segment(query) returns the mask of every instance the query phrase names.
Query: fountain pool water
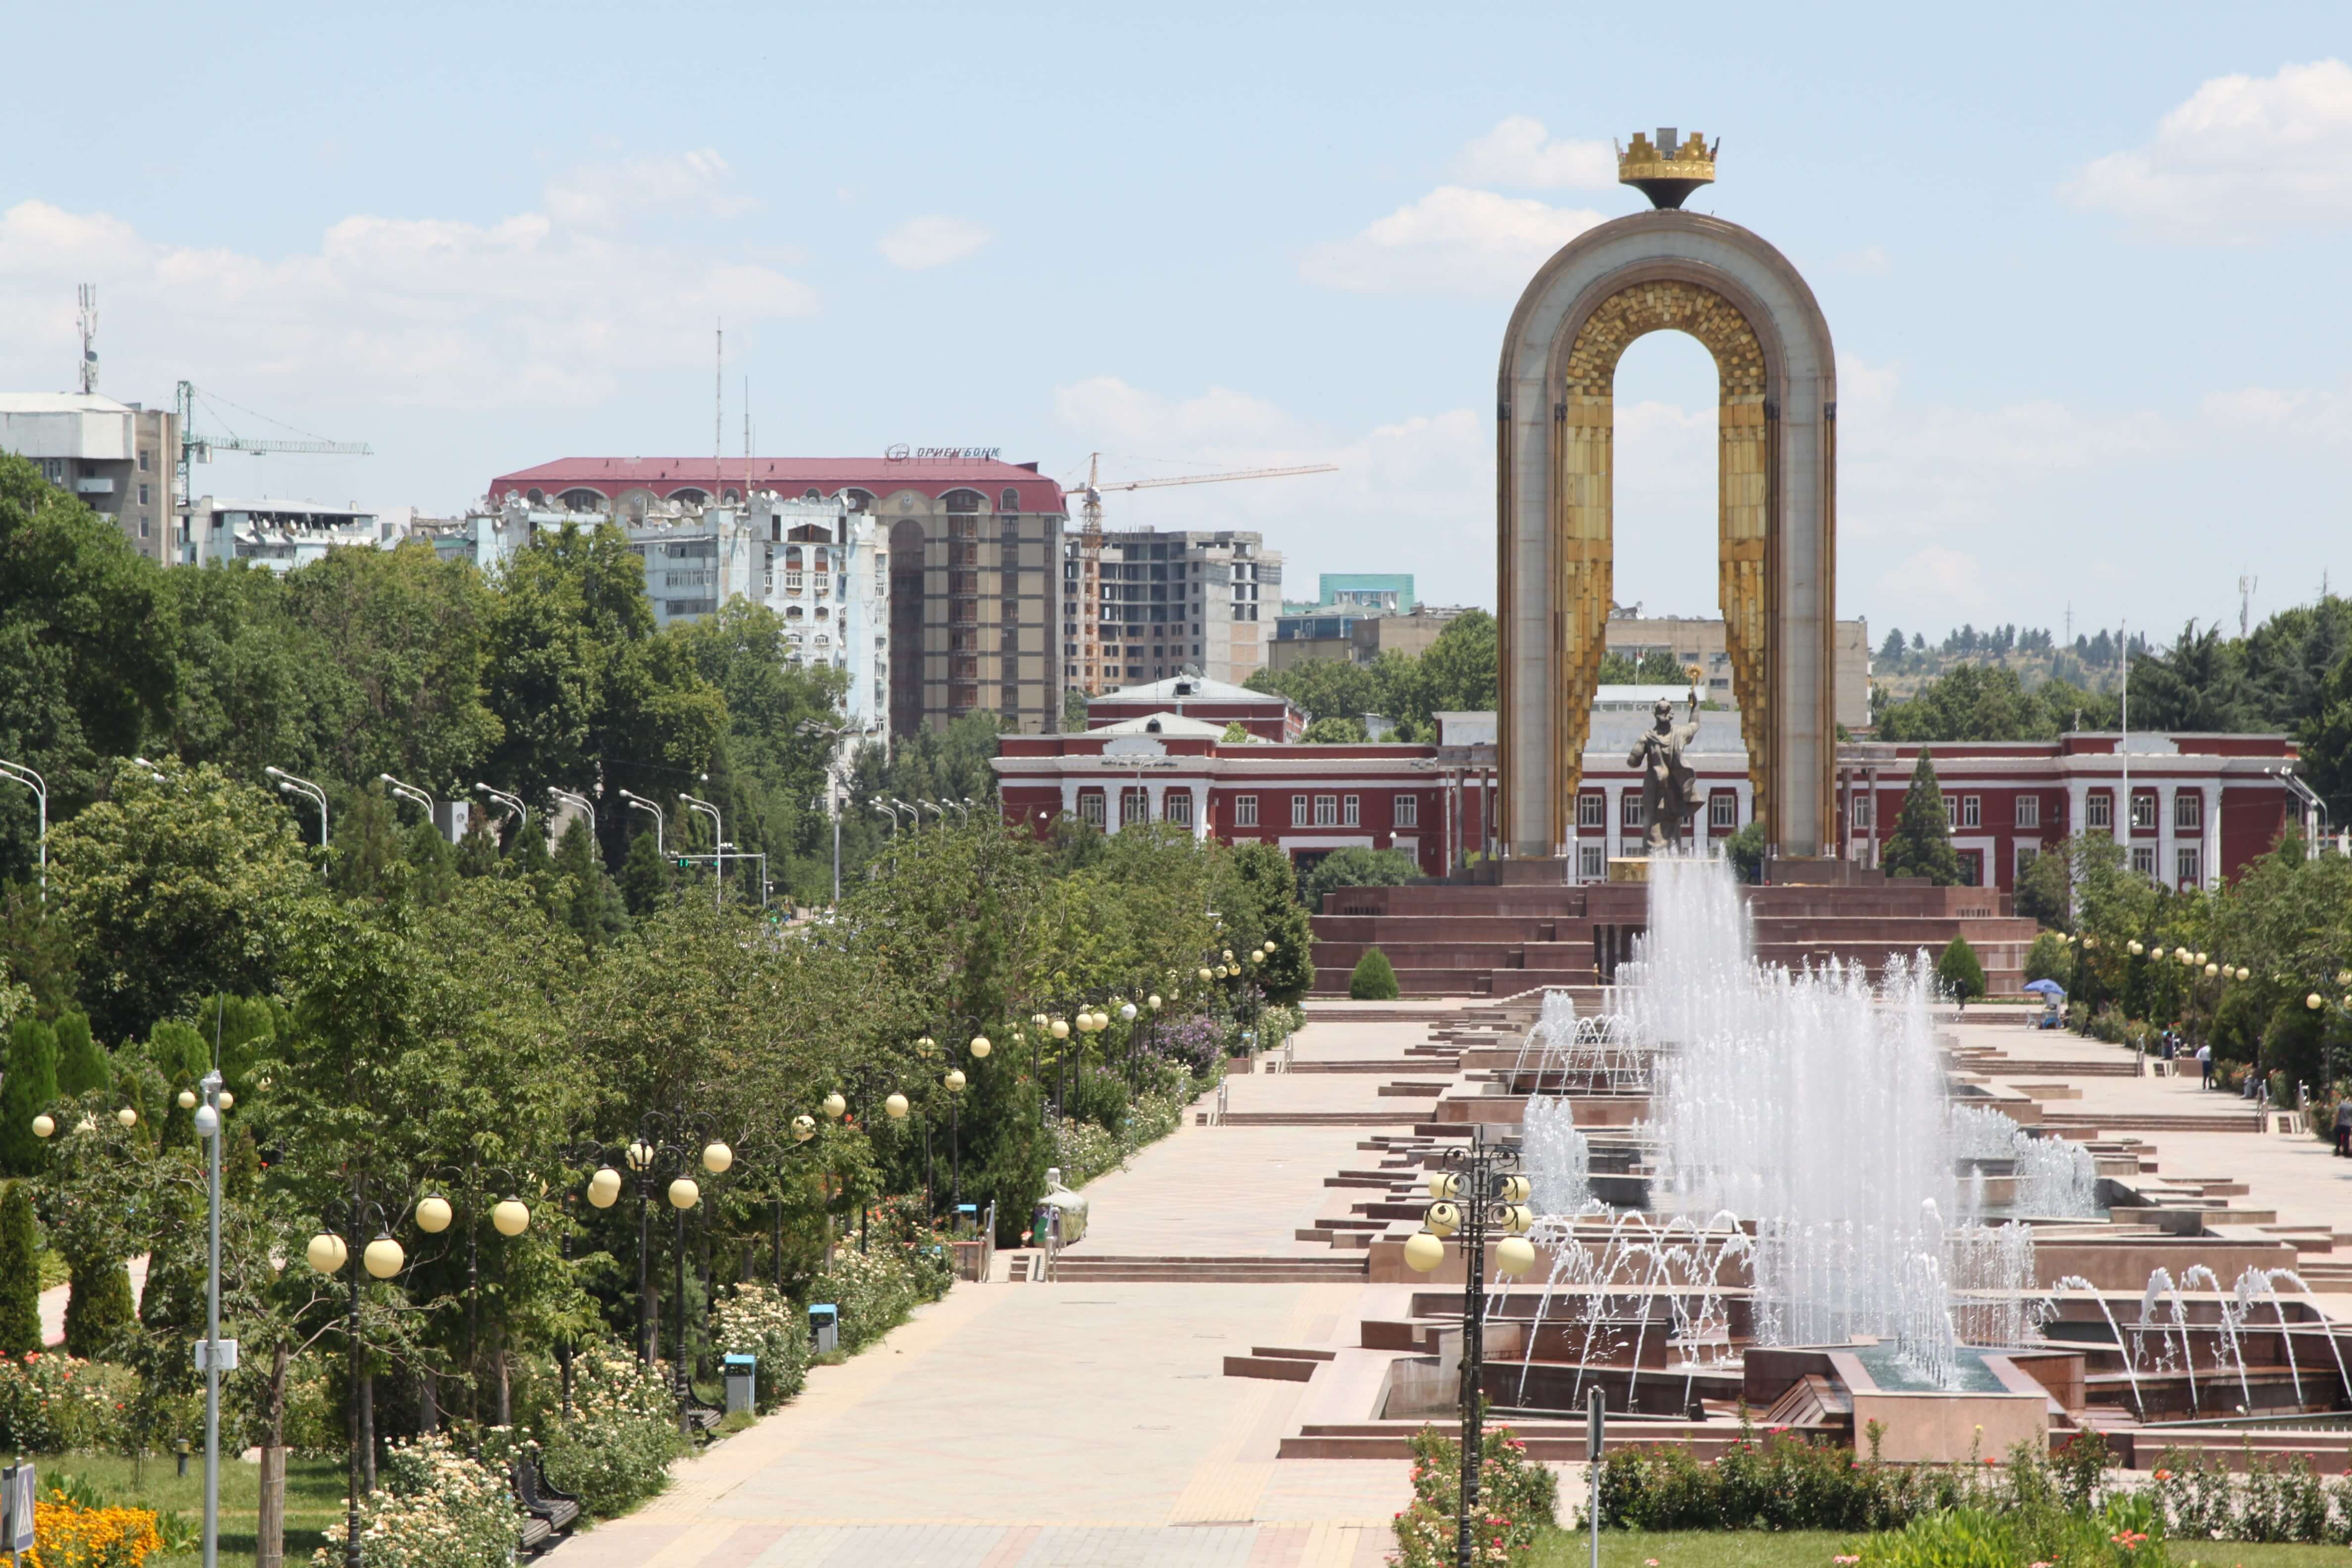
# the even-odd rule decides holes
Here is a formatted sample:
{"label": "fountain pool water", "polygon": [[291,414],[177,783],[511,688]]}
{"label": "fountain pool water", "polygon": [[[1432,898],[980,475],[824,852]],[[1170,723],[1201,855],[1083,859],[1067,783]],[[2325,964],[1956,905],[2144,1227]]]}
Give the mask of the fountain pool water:
{"label": "fountain pool water", "polygon": [[1930,972],[1926,961],[1892,956],[1876,984],[1863,969],[1832,963],[1795,973],[1754,963],[1747,911],[1723,861],[1658,857],[1650,860],[1649,925],[1636,961],[1619,974],[1629,1024],[1636,1043],[1654,1053],[1653,1103],[1659,1141],[1653,1204],[1663,1211],[1704,1216],[1724,1210],[1757,1218],[1756,1336],[1763,1344],[1835,1344],[1861,1333],[1895,1338],[1926,1370],[1948,1382],[1953,1342],[1944,1215],[1959,1214],[1959,1186],[1949,1151],[1948,1097],[1929,1022]]}
{"label": "fountain pool water", "polygon": [[1567,1096],[1536,1096],[1529,1099],[1522,1119],[1522,1144],[1525,1166],[1530,1182],[1530,1205],[1536,1214],[1548,1216],[1577,1215],[1595,1206],[1590,1185],[1590,1146],[1585,1135],[1575,1127],[1572,1103]]}

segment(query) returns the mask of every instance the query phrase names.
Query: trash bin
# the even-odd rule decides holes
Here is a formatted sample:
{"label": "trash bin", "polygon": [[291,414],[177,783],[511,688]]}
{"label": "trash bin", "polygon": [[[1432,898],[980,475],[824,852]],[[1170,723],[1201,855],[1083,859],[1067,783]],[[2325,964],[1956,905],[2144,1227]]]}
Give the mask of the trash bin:
{"label": "trash bin", "polygon": [[829,1303],[812,1303],[808,1310],[813,1353],[821,1355],[835,1352],[838,1343],[838,1307]]}
{"label": "trash bin", "polygon": [[729,1415],[756,1412],[756,1357],[751,1354],[730,1353],[723,1357],[726,1394],[726,1410]]}

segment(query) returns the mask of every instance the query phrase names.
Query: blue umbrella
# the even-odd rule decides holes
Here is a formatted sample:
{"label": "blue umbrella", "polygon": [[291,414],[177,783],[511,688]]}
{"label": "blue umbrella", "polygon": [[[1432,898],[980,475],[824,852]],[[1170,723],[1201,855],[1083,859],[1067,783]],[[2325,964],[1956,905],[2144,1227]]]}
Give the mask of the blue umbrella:
{"label": "blue umbrella", "polygon": [[2043,978],[2027,983],[2022,988],[2026,993],[2036,993],[2045,994],[2054,999],[2063,999],[2065,994],[2064,988],[2053,980]]}

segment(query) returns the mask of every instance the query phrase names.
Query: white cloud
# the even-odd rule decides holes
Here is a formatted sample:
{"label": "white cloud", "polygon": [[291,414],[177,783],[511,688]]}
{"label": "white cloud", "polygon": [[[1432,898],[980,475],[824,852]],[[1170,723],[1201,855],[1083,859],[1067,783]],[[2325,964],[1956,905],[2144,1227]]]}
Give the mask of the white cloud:
{"label": "white cloud", "polygon": [[1455,160],[1455,177],[1473,184],[1542,189],[1566,188],[1605,189],[1618,183],[1615,151],[1608,142],[1550,139],[1544,124],[1531,116],[1507,117],[1486,134],[1466,144]]}
{"label": "white cloud", "polygon": [[1883,246],[1874,244],[1839,257],[1839,264],[1846,270],[1868,276],[1883,276],[1893,269],[1890,255]]}
{"label": "white cloud", "polygon": [[737,216],[756,207],[754,199],[730,193],[725,187],[731,171],[716,150],[704,149],[673,155],[647,156],[581,165],[549,183],[544,195],[549,216],[554,222],[582,228],[609,229],[627,219],[653,212],[688,210],[722,218]]}
{"label": "white cloud", "polygon": [[1993,602],[1986,589],[1982,562],[1975,555],[1939,545],[1928,545],[1917,550],[1879,574],[1874,583],[1874,596],[1883,603],[1889,600],[1936,606],[1949,623],[1988,611]]}
{"label": "white cloud", "polygon": [[2208,80],[2161,121],[2154,139],[2140,148],[2103,156],[2085,166],[2063,189],[2077,205],[2120,214],[2156,230],[2188,238],[2247,241],[2297,225],[2352,220],[2352,67],[2331,58],[2305,65],[2288,65],[2266,79],[2234,74]]}
{"label": "white cloud", "polygon": [[877,247],[893,265],[907,270],[923,270],[952,263],[976,252],[992,237],[989,232],[978,226],[952,216],[935,215],[910,218],[880,238]]}
{"label": "white cloud", "polygon": [[2289,389],[2252,386],[2209,395],[2200,402],[2200,411],[2214,425],[2242,440],[2245,436],[2283,436],[2301,445],[2341,445],[2352,439],[2352,382],[2339,389]]}
{"label": "white cloud", "polygon": [[1339,473],[1111,493],[1105,500],[1111,525],[1258,529],[1285,558],[1285,593],[1294,599],[1308,593],[1320,571],[1411,570],[1424,602],[1492,604],[1493,595],[1493,424],[1467,408],[1404,416],[1365,429],[1336,431],[1247,393],[1215,386],[1190,398],[1171,398],[1106,375],[1058,388],[1054,402],[1059,421],[1088,447],[1103,450],[1106,479],[1336,462]]}
{"label": "white cloud", "polygon": [[1312,245],[1301,258],[1300,274],[1308,282],[1359,292],[1435,291],[1486,298],[1512,298],[1556,250],[1605,218],[1596,210],[1555,208],[1534,199],[1507,197],[1487,191],[1447,184],[1376,221],[1349,239]]}
{"label": "white cloud", "polygon": [[703,363],[714,318],[745,325],[814,313],[814,291],[767,266],[719,255],[706,243],[681,249],[609,236],[596,227],[636,199],[616,185],[593,200],[579,183],[549,192],[548,212],[524,212],[487,225],[452,219],[353,215],[330,226],[315,249],[272,257],[151,239],[114,216],[26,200],[0,214],[0,318],[37,324],[0,353],[0,374],[14,384],[49,384],[48,367],[70,363],[72,284],[98,283],[112,342],[142,346],[110,357],[105,386],[134,396],[193,364],[216,384],[278,384],[264,394],[291,407],[320,397],[464,409],[594,404],[611,394],[628,372]]}

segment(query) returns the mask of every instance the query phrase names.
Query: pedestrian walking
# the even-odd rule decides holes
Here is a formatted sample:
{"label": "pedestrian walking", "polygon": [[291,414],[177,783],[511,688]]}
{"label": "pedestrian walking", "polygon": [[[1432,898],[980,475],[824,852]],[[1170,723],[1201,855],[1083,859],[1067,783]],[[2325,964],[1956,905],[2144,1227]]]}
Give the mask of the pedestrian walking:
{"label": "pedestrian walking", "polygon": [[2200,1088],[2209,1090],[2212,1088],[2213,1073],[2211,1047],[2208,1043],[2200,1045],[2196,1053],[2196,1059],[2200,1065],[2201,1079]]}
{"label": "pedestrian walking", "polygon": [[2352,1094],[2338,1100],[2334,1121],[2335,1153],[2337,1157],[2352,1158]]}

